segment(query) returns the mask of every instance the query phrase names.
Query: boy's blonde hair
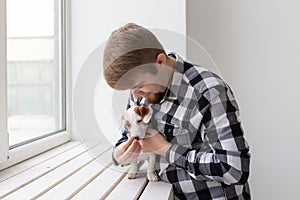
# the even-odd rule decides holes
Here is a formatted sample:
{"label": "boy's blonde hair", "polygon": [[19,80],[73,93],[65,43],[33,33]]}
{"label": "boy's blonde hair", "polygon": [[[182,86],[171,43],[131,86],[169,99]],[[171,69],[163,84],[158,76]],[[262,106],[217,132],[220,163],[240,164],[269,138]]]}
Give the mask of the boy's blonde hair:
{"label": "boy's blonde hair", "polygon": [[[152,32],[145,28],[133,23],[129,23],[124,26],[114,31],[109,38],[105,46],[103,63],[104,71],[104,76],[106,80],[110,87],[121,90],[129,89],[131,83],[127,82],[127,84],[122,83],[121,85],[119,83],[122,77],[127,73],[137,67],[147,64],[156,62],[156,58],[158,54],[162,53],[166,54],[161,44]],[[153,67],[143,67],[143,72],[157,73],[155,72]]]}

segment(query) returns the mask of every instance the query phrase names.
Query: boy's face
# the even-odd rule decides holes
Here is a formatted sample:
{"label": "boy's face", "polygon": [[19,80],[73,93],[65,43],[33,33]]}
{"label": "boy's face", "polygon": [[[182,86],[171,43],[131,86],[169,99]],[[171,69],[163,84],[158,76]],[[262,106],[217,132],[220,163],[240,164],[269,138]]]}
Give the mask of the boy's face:
{"label": "boy's face", "polygon": [[173,72],[171,68],[167,67],[163,67],[158,64],[154,64],[156,65],[149,65],[146,67],[154,67],[153,71],[158,71],[155,74],[147,72],[143,72],[143,68],[141,68],[135,72],[131,74],[133,85],[129,88],[132,93],[135,99],[136,99],[141,96],[146,99],[147,102],[152,103],[160,103],[160,102],[164,96],[166,90],[166,86],[167,86],[169,82],[170,76]]}
{"label": "boy's face", "polygon": [[166,87],[163,86],[159,84],[153,83],[144,83],[146,84],[141,83],[138,87],[129,90],[132,92],[132,93],[135,99],[136,99],[140,96],[141,96],[146,99],[147,102],[152,103],[159,103],[162,99],[164,96],[164,92],[165,94]]}
{"label": "boy's face", "polygon": [[[169,59],[173,61],[167,65],[166,62],[166,57],[163,53],[157,57],[157,60],[155,64],[149,64],[138,67],[133,70],[127,75],[133,84],[130,86],[130,90],[135,98],[136,99],[141,96],[145,98],[149,103],[160,103],[164,96],[166,88],[169,83],[174,71],[176,60],[172,58]],[[146,72],[152,67],[154,67],[152,71],[156,71],[156,73],[152,73]],[[123,80],[127,80],[126,78]]]}

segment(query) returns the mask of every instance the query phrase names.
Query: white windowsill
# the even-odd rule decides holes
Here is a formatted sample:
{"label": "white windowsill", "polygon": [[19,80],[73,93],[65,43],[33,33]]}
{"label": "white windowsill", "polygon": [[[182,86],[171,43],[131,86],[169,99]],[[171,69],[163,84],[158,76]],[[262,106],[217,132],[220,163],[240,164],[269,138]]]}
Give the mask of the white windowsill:
{"label": "white windowsill", "polygon": [[55,147],[67,142],[71,140],[71,135],[68,131],[64,131],[48,137],[47,137],[31,143],[18,147],[9,151],[9,159],[5,162],[4,163],[0,163],[0,170],[4,169],[11,166],[21,162],[34,156],[49,150]]}
{"label": "white windowsill", "polygon": [[[149,182],[146,177],[147,165],[142,164],[136,179],[128,179],[126,175],[128,167],[117,167],[111,164],[112,147],[105,147],[101,144],[95,145],[91,147],[87,147],[79,141],[75,142],[71,141],[25,161],[4,170],[0,171],[0,199],[37,199],[41,200],[56,199],[108,199],[131,199],[150,200],[154,199],[167,200],[174,199],[172,185],[164,182]],[[91,154],[90,151],[97,152],[96,154]]]}

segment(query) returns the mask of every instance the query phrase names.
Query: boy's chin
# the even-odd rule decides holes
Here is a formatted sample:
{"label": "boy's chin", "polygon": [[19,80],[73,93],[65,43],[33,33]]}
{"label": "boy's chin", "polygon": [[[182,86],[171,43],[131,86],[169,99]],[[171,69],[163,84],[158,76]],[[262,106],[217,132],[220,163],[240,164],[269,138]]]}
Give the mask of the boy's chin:
{"label": "boy's chin", "polygon": [[145,98],[148,103],[155,104],[160,103],[160,102],[163,98],[164,97],[164,93],[156,93],[152,95],[148,98]]}

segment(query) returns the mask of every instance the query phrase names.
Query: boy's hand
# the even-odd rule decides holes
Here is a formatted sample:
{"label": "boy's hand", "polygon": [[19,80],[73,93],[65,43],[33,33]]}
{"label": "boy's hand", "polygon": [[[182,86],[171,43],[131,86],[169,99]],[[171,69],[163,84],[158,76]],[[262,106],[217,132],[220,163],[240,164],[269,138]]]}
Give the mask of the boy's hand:
{"label": "boy's hand", "polygon": [[168,150],[171,146],[171,143],[170,143],[166,140],[164,136],[157,131],[149,128],[147,131],[148,135],[147,137],[139,141],[141,148],[144,152],[153,152],[160,155],[165,157]]}
{"label": "boy's hand", "polygon": [[139,143],[134,137],[130,137],[127,141],[119,145],[114,151],[113,155],[115,159],[119,164],[123,164],[124,165],[129,164],[135,161],[139,155],[141,151],[141,147]]}

